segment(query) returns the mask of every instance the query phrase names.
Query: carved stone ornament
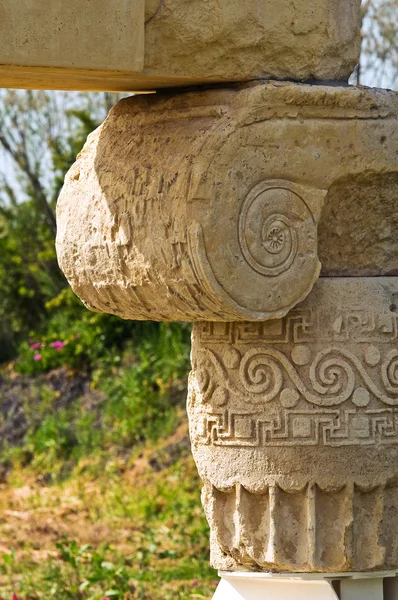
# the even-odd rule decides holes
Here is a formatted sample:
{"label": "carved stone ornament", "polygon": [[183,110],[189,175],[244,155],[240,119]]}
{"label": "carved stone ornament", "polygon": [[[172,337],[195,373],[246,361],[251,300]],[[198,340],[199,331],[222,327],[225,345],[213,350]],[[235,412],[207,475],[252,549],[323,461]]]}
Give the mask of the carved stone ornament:
{"label": "carved stone ornament", "polygon": [[[350,181],[350,198],[362,199],[362,180],[368,178],[376,191],[383,188],[383,178],[393,178],[392,196],[398,170],[396,151],[398,134],[396,94],[369,89],[302,85],[277,82],[186,93],[153,95],[122,100],[110,113],[104,124],[91,135],[67,178],[57,206],[58,235],[57,248],[60,265],[77,295],[93,310],[113,313],[128,319],[207,321],[259,321],[280,318],[306,297],[321,272],[317,252],[317,229],[324,201],[333,241],[337,234],[331,201],[337,206],[346,201],[346,181]],[[322,231],[324,245],[328,243],[329,226],[324,223]],[[375,225],[374,239],[382,240]],[[334,269],[333,260],[329,260],[328,269]],[[334,241],[332,249],[342,247]],[[346,218],[343,227],[352,220]]]}
{"label": "carved stone ornament", "polygon": [[[212,565],[222,570],[307,571],[334,572],[398,569],[398,278],[320,278],[307,299],[282,319],[260,323],[246,322],[227,323],[205,322],[195,324],[192,337],[192,371],[190,377],[188,407],[193,453],[204,484],[203,502],[211,529]],[[284,234],[271,234],[270,244]],[[278,226],[283,233],[283,219]]]}

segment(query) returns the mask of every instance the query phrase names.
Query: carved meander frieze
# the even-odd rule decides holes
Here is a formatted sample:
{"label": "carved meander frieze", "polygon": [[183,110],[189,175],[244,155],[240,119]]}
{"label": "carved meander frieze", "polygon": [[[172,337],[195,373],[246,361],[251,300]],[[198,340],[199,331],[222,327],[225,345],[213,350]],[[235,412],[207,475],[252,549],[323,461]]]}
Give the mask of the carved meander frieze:
{"label": "carved meander frieze", "polygon": [[393,540],[398,518],[398,315],[397,310],[398,278],[320,279],[306,300],[282,319],[259,323],[197,323],[194,328],[188,409],[193,452],[204,485],[203,501],[212,532],[212,564],[220,569],[291,570],[355,570],[398,567],[398,548]]}
{"label": "carved meander frieze", "polygon": [[[205,407],[201,439],[204,443],[222,445],[308,445],[319,444],[340,446],[347,444],[398,443],[398,350],[390,350],[383,357],[377,345],[367,345],[361,357],[343,348],[330,346],[316,353],[312,360],[310,346],[297,345],[288,356],[281,351],[273,348],[253,347],[241,356],[238,349],[232,347],[227,354],[229,369],[216,353],[209,349],[204,350],[198,383]],[[226,373],[227,369],[237,371],[227,378],[224,385],[215,385],[213,372]]]}
{"label": "carved meander frieze", "polygon": [[198,442],[205,444],[246,446],[321,445],[339,446],[343,445],[398,444],[398,314],[389,310],[389,305],[382,308],[353,306],[346,310],[337,302],[335,306],[314,305],[308,308],[300,307],[291,311],[284,319],[265,323],[201,323],[196,326],[196,335],[200,341],[194,357],[197,397],[202,405],[203,415],[197,430]]}

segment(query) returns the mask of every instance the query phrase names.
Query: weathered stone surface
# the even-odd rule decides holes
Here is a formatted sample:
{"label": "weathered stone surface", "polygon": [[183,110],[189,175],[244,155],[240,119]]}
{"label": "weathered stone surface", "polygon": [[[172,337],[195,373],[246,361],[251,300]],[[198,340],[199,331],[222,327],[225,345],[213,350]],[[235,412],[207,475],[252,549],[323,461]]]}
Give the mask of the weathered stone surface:
{"label": "weathered stone surface", "polygon": [[[96,0],[95,5],[90,1],[70,0],[39,0],[27,1],[2,0],[0,7],[0,63],[2,67],[9,66],[25,67],[26,83],[29,84],[29,72],[26,67],[47,67],[61,69],[70,69],[120,71],[127,70],[141,72],[144,64],[144,34],[145,0]],[[68,79],[68,70],[63,76]],[[0,71],[0,76],[7,71]]]}
{"label": "weathered stone surface", "polygon": [[3,0],[0,7],[0,82],[3,87],[15,87],[69,89],[140,90],[187,85],[194,83],[244,81],[268,77],[298,80],[347,80],[359,59],[360,41],[360,0],[318,0],[310,4],[305,0],[170,0],[132,0],[96,1],[94,15],[92,3],[72,0],[66,3],[61,0],[38,0],[31,2]]}
{"label": "weathered stone surface", "polygon": [[[329,189],[319,227],[319,255],[322,265],[322,276],[365,276],[398,275],[398,212],[397,208],[398,188],[398,173],[373,173],[370,165],[369,172],[359,176],[351,176],[339,181]],[[398,145],[395,141],[396,160],[398,164]],[[382,135],[379,142],[383,144],[387,141]]]}
{"label": "weathered stone surface", "polygon": [[223,570],[324,571],[356,571],[398,568],[398,278],[320,278],[308,298],[283,319],[259,323],[199,323],[194,326],[188,405],[193,453],[204,484],[203,501],[211,529],[212,565]]}
{"label": "weathered stone surface", "polygon": [[360,2],[356,0],[318,0],[310,5],[304,0],[246,0],[242,2],[235,0],[172,0],[166,3],[162,0],[146,1],[147,19],[145,30],[145,73],[194,78],[203,81],[240,81],[271,77],[298,80],[318,79],[329,80],[347,80],[359,59],[360,41]]}
{"label": "weathered stone surface", "polygon": [[[132,319],[177,320],[261,320],[280,317],[308,294],[321,268],[317,259],[317,225],[326,196],[322,242],[326,249],[326,270],[338,268],[344,244],[335,245],[337,222],[332,213],[344,209],[344,231],[349,232],[360,217],[364,204],[363,193],[369,181],[374,182],[372,199],[393,209],[394,188],[389,184],[398,173],[396,154],[398,141],[397,94],[366,89],[269,83],[228,89],[173,95],[167,94],[122,100],[112,111],[103,125],[92,135],[69,173],[57,206],[58,233],[57,248],[60,264],[76,294],[93,310],[108,312]],[[371,223],[371,235],[378,237],[386,225],[377,220]],[[363,248],[351,246],[348,264],[352,267]],[[387,261],[391,269],[398,261],[395,239]],[[347,184],[357,204],[347,202]]]}

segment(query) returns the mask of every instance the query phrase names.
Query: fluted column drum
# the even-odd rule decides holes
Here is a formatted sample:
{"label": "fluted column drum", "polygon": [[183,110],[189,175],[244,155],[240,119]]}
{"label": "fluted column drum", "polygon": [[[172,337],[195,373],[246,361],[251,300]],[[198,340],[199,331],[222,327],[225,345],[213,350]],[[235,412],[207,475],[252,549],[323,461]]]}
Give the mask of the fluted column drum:
{"label": "fluted column drum", "polygon": [[211,529],[212,565],[222,570],[293,571],[358,571],[398,568],[398,277],[380,278],[320,278],[308,298],[282,319],[265,322],[218,323],[208,322],[196,323],[193,330],[192,365],[188,406],[193,453],[204,484],[202,498]]}

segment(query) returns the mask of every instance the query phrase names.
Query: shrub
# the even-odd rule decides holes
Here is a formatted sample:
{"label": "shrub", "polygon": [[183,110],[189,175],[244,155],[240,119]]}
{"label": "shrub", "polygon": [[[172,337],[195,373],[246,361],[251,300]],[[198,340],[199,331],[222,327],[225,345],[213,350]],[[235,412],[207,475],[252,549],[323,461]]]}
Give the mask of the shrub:
{"label": "shrub", "polygon": [[90,312],[83,305],[70,288],[65,288],[57,297],[46,304],[47,316],[44,327],[37,332],[32,331],[29,338],[19,345],[19,355],[15,368],[18,372],[31,375],[47,371],[61,366],[81,370],[91,370],[104,364],[117,364],[120,360],[120,350],[135,334],[139,334],[142,329],[151,330],[153,327],[131,321],[127,321],[115,316]]}

